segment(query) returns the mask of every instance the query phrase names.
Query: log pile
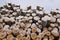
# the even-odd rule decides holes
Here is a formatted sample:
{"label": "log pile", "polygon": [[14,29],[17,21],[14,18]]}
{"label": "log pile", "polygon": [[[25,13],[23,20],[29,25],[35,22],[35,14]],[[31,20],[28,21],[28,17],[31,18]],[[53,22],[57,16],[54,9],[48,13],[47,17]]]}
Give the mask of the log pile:
{"label": "log pile", "polygon": [[31,9],[31,6],[27,7],[27,9],[22,9],[21,10],[20,5],[16,5],[11,3],[6,4],[8,5],[2,5],[4,6],[0,7],[0,40],[60,40],[60,10],[59,9],[48,11],[44,10],[44,8],[39,6],[36,7],[36,9]]}

